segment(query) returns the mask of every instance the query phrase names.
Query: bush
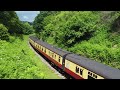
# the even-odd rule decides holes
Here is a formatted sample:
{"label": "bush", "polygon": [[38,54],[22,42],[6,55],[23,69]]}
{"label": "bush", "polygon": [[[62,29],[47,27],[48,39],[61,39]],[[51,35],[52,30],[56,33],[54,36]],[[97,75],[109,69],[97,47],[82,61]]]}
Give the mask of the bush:
{"label": "bush", "polygon": [[9,38],[8,29],[2,24],[0,24],[0,39],[3,40],[9,40]]}
{"label": "bush", "polygon": [[[39,32],[37,32],[38,37],[39,37],[45,41],[50,42],[48,43],[53,44],[60,48],[65,49],[70,51],[92,59],[117,68],[120,67],[120,34],[120,30],[118,27],[120,27],[119,22],[120,17],[120,12],[118,11],[113,11],[109,12],[105,11],[97,11],[99,12],[93,11],[62,11],[58,13],[53,15],[53,14],[47,16],[39,23],[39,21],[37,25],[42,24],[42,30]],[[40,21],[39,17],[38,19],[36,17],[36,20]],[[117,25],[117,28],[115,28],[116,26]],[[116,24],[113,23],[116,22]],[[39,16],[40,18],[40,15],[38,15]]]}
{"label": "bush", "polygon": [[44,18],[43,25],[43,29],[45,30],[42,30],[41,35],[40,35],[43,40],[45,40],[49,38],[49,37],[53,37],[56,43],[60,44],[64,44],[63,45],[68,47],[73,46],[76,42],[84,40],[89,39],[92,35],[98,28],[96,24],[97,23],[100,21],[100,17],[99,14],[93,13],[88,11],[84,12],[83,11],[81,12],[76,12],[78,11],[73,12],[69,11],[63,11],[65,12],[61,12],[55,15],[50,15]]}
{"label": "bush", "polygon": [[92,44],[89,42],[84,41],[84,42],[77,44],[73,47],[68,49],[70,50],[69,51],[73,52],[86,57],[89,58],[90,58],[99,62],[101,62],[107,65],[109,65],[113,67],[117,67],[116,68],[120,65],[113,65],[112,63],[116,64],[114,62],[120,63],[120,59],[119,61],[120,57],[120,49],[119,48],[115,48],[115,47],[110,48],[104,45],[96,44]]}

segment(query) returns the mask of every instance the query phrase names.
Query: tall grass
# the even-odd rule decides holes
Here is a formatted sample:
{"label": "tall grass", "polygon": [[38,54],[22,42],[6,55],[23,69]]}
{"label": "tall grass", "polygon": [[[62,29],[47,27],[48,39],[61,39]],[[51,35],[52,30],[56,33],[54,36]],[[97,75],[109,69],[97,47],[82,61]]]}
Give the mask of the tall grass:
{"label": "tall grass", "polygon": [[28,36],[24,36],[24,40],[20,40],[19,38],[10,37],[10,42],[8,42],[0,40],[0,78],[3,79],[59,79],[59,77],[55,74],[54,74],[52,70],[51,70],[42,62],[41,61],[29,47],[28,42]]}

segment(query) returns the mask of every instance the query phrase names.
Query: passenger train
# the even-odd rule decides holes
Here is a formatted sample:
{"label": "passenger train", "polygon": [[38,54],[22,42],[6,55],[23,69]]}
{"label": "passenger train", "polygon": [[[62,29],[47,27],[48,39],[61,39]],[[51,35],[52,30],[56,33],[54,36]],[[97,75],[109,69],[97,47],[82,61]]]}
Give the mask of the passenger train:
{"label": "passenger train", "polygon": [[29,39],[29,43],[38,51],[45,57],[57,66],[63,71],[70,75],[71,76],[76,79],[120,79],[120,70],[115,68],[110,67],[95,61],[89,59],[72,53],[61,49],[59,48],[57,48],[47,43],[42,41],[43,40],[39,40],[37,37],[33,36],[30,36]]}

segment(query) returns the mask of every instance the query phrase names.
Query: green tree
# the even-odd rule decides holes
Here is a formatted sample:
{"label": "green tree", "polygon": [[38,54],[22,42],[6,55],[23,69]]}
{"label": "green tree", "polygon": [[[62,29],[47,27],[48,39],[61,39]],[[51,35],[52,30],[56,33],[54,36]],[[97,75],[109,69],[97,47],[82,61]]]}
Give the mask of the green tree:
{"label": "green tree", "polygon": [[96,30],[98,29],[96,24],[100,21],[100,17],[98,13],[96,13],[88,11],[83,11],[85,12],[81,11],[82,12],[74,11],[75,12],[69,11],[62,11],[56,14],[50,14],[49,16],[45,17],[43,21],[42,22],[43,31],[42,29],[40,36],[45,40],[45,38],[52,37],[54,38],[55,42],[56,43],[63,44],[63,45],[68,47],[74,45],[76,42],[84,40],[89,39]]}
{"label": "green tree", "polygon": [[27,22],[26,22],[22,25],[24,25],[24,28],[23,33],[26,34],[32,34],[34,31],[33,26],[32,26]]}
{"label": "green tree", "polygon": [[23,33],[22,29],[23,30],[22,26],[23,27],[21,24],[21,22],[18,17],[16,13],[14,12],[16,11],[0,11],[0,23],[4,24],[8,29],[8,32],[11,34],[22,34]]}
{"label": "green tree", "polygon": [[0,24],[0,39],[3,40],[9,40],[9,38],[8,29],[2,24]]}
{"label": "green tree", "polygon": [[36,18],[35,16],[35,19],[33,23],[33,27],[35,30],[36,35],[39,37],[41,32],[44,30],[44,26],[46,25],[43,24],[44,18],[50,15],[52,15],[58,13],[58,11],[40,11],[40,12]]}

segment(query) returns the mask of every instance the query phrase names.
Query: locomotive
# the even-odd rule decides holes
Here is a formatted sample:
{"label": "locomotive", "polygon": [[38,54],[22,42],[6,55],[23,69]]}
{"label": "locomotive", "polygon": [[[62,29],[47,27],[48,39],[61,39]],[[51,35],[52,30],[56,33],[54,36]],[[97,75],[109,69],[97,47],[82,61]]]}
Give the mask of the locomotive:
{"label": "locomotive", "polygon": [[30,36],[29,39],[29,43],[39,52],[45,57],[57,66],[63,71],[70,75],[71,76],[76,79],[120,79],[120,70],[115,68],[113,68],[109,66],[107,66],[103,64],[89,59],[67,51],[61,49],[40,40],[36,37],[34,36]]}

